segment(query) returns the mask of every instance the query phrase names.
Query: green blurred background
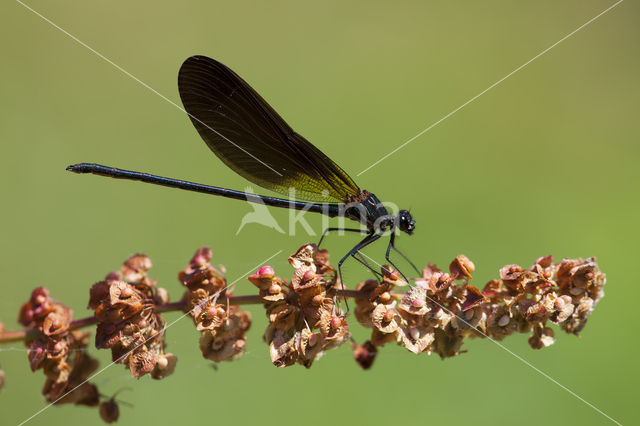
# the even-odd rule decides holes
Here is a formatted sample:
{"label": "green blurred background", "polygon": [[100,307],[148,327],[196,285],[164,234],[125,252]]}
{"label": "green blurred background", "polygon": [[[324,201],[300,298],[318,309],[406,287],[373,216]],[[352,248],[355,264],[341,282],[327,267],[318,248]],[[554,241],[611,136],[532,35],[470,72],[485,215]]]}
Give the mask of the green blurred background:
{"label": "green blurred background", "polygon": [[[537,256],[576,257],[597,256],[609,283],[581,338],[557,332],[557,344],[541,351],[530,350],[524,335],[509,337],[504,345],[621,423],[637,423],[637,278],[639,149],[639,6],[627,0],[356,180],[360,186],[413,212],[419,226],[413,238],[401,237],[398,244],[418,263],[446,264],[461,252],[476,263],[475,284],[482,286],[506,263],[531,264]],[[153,258],[153,275],[176,298],[182,293],[176,276],[198,246],[209,245],[214,249],[214,262],[226,265],[230,279],[237,278],[280,249],[284,253],[270,262],[283,277],[291,273],[286,257],[303,243],[318,239],[301,231],[293,238],[251,223],[236,237],[241,217],[252,209],[244,203],[135,183],[68,174],[63,168],[74,162],[95,162],[243,190],[247,183],[216,159],[197,135],[186,115],[20,5],[9,0],[1,5],[3,61],[0,89],[1,269],[3,276],[0,320],[15,329],[18,309],[35,286],[44,285],[83,318],[90,286],[136,251]],[[27,4],[178,104],[176,79],[180,63],[193,53],[219,58],[251,83],[297,131],[306,136],[353,176],[611,5],[612,1],[297,2],[139,1],[80,2],[32,0]],[[245,356],[214,371],[200,355],[196,330],[187,318],[168,329],[168,350],[179,355],[177,373],[163,381],[133,380],[122,366],[112,366],[94,380],[105,395],[130,386],[121,396],[136,408],[121,407],[120,424],[370,424],[420,423],[441,424],[606,424],[610,421],[488,340],[466,342],[467,353],[452,359],[414,355],[399,347],[384,347],[371,371],[362,371],[354,363],[348,346],[330,353],[307,371],[301,365],[279,370],[271,364],[261,336],[267,321],[260,307],[251,307],[254,319]],[[31,374],[20,343],[2,347],[0,362],[8,377],[0,398],[2,423],[17,424],[46,405],[40,393],[44,378],[41,372]],[[42,412],[30,424],[100,424],[97,410],[62,405]],[[328,240],[335,258],[355,242],[355,235]],[[358,265],[348,264],[345,279],[353,285],[367,275]],[[242,278],[235,294],[250,294],[254,287]],[[384,256],[382,243],[365,251],[380,261]],[[288,211],[271,211],[282,227],[286,227]],[[362,341],[368,332],[353,322],[354,336]],[[318,233],[322,218],[306,215]],[[102,350],[98,355],[105,366],[111,356]]]}

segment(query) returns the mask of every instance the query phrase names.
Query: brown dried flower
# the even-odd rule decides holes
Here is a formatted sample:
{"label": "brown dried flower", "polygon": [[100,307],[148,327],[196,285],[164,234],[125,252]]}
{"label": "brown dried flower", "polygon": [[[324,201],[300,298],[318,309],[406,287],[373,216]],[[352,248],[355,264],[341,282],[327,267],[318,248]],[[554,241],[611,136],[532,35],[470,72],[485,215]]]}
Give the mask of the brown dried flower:
{"label": "brown dried flower", "polygon": [[[158,362],[164,363],[169,355],[164,353],[164,338],[165,321],[157,311],[157,303],[166,296],[162,292],[158,293],[155,283],[146,273],[152,268],[151,260],[144,255],[136,254],[126,260],[119,271],[111,272],[105,280],[94,284],[90,291],[89,308],[94,309],[98,322],[96,338],[96,348],[111,348],[113,361],[125,365],[134,377],[138,378],[155,371],[151,376],[156,379],[166,377],[174,369],[162,369],[157,366]],[[175,357],[171,355],[174,367]]]}
{"label": "brown dried flower", "polygon": [[[356,316],[362,325],[374,328],[371,338],[372,344],[379,346],[395,341],[415,353],[434,351],[444,358],[457,355],[466,337],[491,337],[498,340],[516,332],[526,333],[534,331],[529,343],[537,349],[553,344],[553,331],[544,325],[547,321],[557,324],[567,332],[576,333],[582,329],[597,300],[603,296],[604,275],[600,273],[594,259],[566,259],[555,265],[551,256],[541,257],[527,270],[517,265],[507,265],[500,270],[500,279],[489,281],[482,291],[466,283],[475,268],[472,261],[460,254],[450,265],[451,275],[442,273],[435,265],[428,265],[423,271],[423,278],[415,280],[415,285],[403,295],[398,305],[399,316],[395,316],[394,301],[399,296],[392,293],[392,287],[383,287],[391,280],[385,279],[380,283],[370,281],[361,283],[357,286],[367,297],[357,301]],[[461,284],[455,284],[454,279],[462,280]],[[380,299],[381,294],[391,295]]]}
{"label": "brown dried flower", "polygon": [[366,341],[364,344],[360,345],[355,342],[352,342],[353,355],[355,360],[361,368],[365,370],[370,369],[374,362],[378,351],[375,345],[370,341]]}
{"label": "brown dried flower", "polygon": [[[20,310],[19,321],[29,330],[22,332],[31,369],[44,371],[46,379],[42,392],[47,401],[57,404],[69,403],[99,407],[100,415],[107,424],[118,420],[120,410],[114,397],[101,403],[97,387],[86,380],[99,365],[87,352],[88,334],[75,329],[97,321],[95,347],[110,349],[114,361],[125,365],[136,378],[148,374],[155,379],[161,379],[173,373],[177,360],[175,355],[165,352],[164,336],[165,322],[159,311],[184,309],[190,315],[201,334],[199,344],[203,356],[215,363],[237,359],[244,353],[251,315],[240,309],[239,304],[262,303],[269,322],[262,338],[268,343],[272,363],[279,367],[300,364],[308,368],[327,351],[338,347],[350,340],[349,325],[337,302],[340,297],[355,297],[355,317],[362,325],[371,329],[371,338],[362,345],[352,342],[354,359],[364,369],[371,368],[380,347],[393,342],[416,354],[436,352],[442,359],[464,353],[462,346],[466,338],[490,338],[500,340],[514,333],[528,333],[531,348],[541,349],[554,343],[555,335],[552,324],[569,333],[578,334],[584,327],[597,302],[604,296],[605,275],[600,272],[595,258],[567,259],[555,264],[551,256],[540,257],[528,268],[510,263],[499,270],[499,279],[490,280],[481,290],[469,284],[476,266],[465,256],[460,254],[449,265],[449,274],[429,263],[411,288],[401,294],[397,290],[405,285],[401,274],[388,266],[381,266],[381,279],[361,282],[354,290],[343,291],[326,249],[321,251],[313,244],[305,244],[288,258],[293,270],[290,282],[278,277],[271,266],[264,265],[247,279],[260,290],[258,296],[233,296],[227,285],[223,269],[211,266],[212,251],[207,248],[198,249],[187,266],[177,275],[185,291],[182,301],[169,303],[169,294],[147,275],[153,264],[147,256],[137,254],[127,259],[122,267],[91,287],[88,304],[95,316],[73,322],[73,311],[53,298],[45,287],[36,288]],[[0,342],[14,340],[21,332],[6,332],[0,322]],[[4,372],[0,371],[0,390],[4,382]]]}
{"label": "brown dried flower", "polygon": [[[337,347],[348,341],[350,335],[347,322],[336,305],[337,295],[335,287],[336,283],[336,275],[333,268],[330,264],[328,252],[319,250],[311,243],[299,248],[289,259],[290,264],[295,268],[290,284],[277,277],[270,266],[263,266],[254,274],[249,277],[250,281],[260,289],[260,294],[270,322],[263,337],[270,347],[270,353],[273,364],[280,367],[290,366],[297,362],[308,368],[326,351]],[[271,287],[276,282],[282,297],[274,298],[265,297],[265,290]]]}
{"label": "brown dried flower", "polygon": [[117,403],[114,398],[110,398],[110,399],[101,403],[99,408],[99,412],[100,416],[105,423],[109,424],[117,421],[119,417],[119,408]]}
{"label": "brown dried flower", "polygon": [[466,277],[468,279],[472,279],[472,274],[475,270],[475,265],[464,255],[460,254],[452,261],[449,267],[450,272],[454,279],[462,278]]}
{"label": "brown dried flower", "polygon": [[[179,279],[187,289],[184,298],[187,302],[187,311],[193,319],[197,329],[202,332],[199,345],[204,358],[217,362],[228,361],[238,358],[243,354],[246,342],[245,334],[251,325],[251,318],[249,313],[241,310],[236,306],[230,306],[228,301],[232,294],[227,285],[223,273],[211,265],[212,253],[211,249],[205,247],[197,250],[187,267],[179,273]],[[269,271],[263,270],[262,276],[258,277],[259,285],[269,275]]]}
{"label": "brown dried flower", "polygon": [[49,296],[49,291],[42,287],[34,289],[29,300],[22,306],[19,316],[19,321],[23,324],[37,330],[37,336],[31,340],[25,340],[26,345],[30,348],[27,353],[32,371],[42,369],[46,377],[46,381],[42,392],[48,402],[57,404],[72,403],[78,405],[96,406],[99,401],[99,395],[96,386],[86,381],[87,377],[96,369],[98,364],[96,360],[88,355],[86,351],[88,344],[87,333],[69,330],[73,315],[71,310],[59,302]]}

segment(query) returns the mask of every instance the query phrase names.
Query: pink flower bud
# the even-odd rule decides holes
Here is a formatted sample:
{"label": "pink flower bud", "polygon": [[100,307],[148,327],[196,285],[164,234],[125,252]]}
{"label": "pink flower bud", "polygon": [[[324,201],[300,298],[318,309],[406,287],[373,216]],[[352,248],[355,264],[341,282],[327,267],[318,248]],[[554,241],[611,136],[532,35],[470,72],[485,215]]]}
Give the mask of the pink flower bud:
{"label": "pink flower bud", "polygon": [[389,323],[394,319],[395,313],[393,310],[387,310],[384,315],[383,317],[383,321],[386,323]]}
{"label": "pink flower bud", "polygon": [[332,329],[336,329],[340,327],[342,323],[342,319],[341,318],[337,316],[333,316],[331,319],[331,323],[330,324]]}
{"label": "pink flower bud", "polygon": [[304,282],[306,282],[310,281],[315,278],[316,274],[311,270],[309,269],[304,273],[303,278],[302,278]]}
{"label": "pink flower bud", "polygon": [[260,267],[257,272],[258,277],[261,278],[272,278],[275,276],[275,272],[273,268],[269,265],[265,265],[265,266]]}
{"label": "pink flower bud", "polygon": [[274,283],[272,284],[271,284],[268,290],[269,293],[273,295],[278,294],[280,293],[282,289],[280,285]]}
{"label": "pink flower bud", "polygon": [[422,308],[426,303],[423,299],[419,298],[416,298],[411,301],[411,306],[415,308]]}
{"label": "pink flower bud", "polygon": [[133,296],[134,293],[132,289],[128,286],[127,286],[123,288],[120,293],[121,298],[128,298],[132,296]]}

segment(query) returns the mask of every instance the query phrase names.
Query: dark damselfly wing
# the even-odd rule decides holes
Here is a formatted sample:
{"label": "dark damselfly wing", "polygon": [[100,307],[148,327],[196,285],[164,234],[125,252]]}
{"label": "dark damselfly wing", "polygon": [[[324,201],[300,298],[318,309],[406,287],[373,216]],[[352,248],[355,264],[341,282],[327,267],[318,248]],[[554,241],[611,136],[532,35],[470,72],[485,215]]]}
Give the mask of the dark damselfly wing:
{"label": "dark damselfly wing", "polygon": [[212,151],[230,168],[248,180],[264,188],[287,195],[290,187],[296,188],[296,199],[312,201],[335,201],[344,202],[347,196],[356,195],[360,190],[352,179],[334,162],[295,131],[272,109],[264,99],[233,71],[218,61],[204,56],[192,56],[184,62],[179,72],[178,83],[180,95],[185,108],[200,135]]}

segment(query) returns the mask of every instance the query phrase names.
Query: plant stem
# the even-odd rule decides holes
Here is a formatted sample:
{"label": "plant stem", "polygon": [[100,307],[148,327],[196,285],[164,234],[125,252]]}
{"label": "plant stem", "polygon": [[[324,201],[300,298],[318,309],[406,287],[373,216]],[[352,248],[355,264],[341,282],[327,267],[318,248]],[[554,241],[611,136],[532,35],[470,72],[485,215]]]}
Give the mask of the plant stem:
{"label": "plant stem", "polygon": [[[22,330],[16,330],[0,332],[0,344],[5,343],[20,341],[37,337],[39,331],[35,329],[24,329]],[[246,295],[244,296],[233,296],[229,298],[230,305],[240,305],[261,304],[263,301],[259,295]],[[156,306],[156,312],[161,313],[176,311],[184,311],[187,304],[183,301],[178,301]],[[97,324],[97,318],[93,316],[72,321],[69,327],[70,330],[78,329]],[[348,290],[338,290],[338,295],[341,297],[364,298],[368,297],[368,294],[357,290]]]}

